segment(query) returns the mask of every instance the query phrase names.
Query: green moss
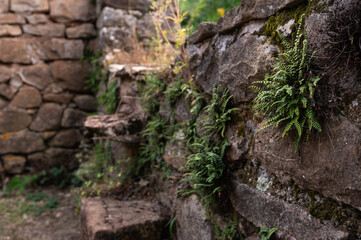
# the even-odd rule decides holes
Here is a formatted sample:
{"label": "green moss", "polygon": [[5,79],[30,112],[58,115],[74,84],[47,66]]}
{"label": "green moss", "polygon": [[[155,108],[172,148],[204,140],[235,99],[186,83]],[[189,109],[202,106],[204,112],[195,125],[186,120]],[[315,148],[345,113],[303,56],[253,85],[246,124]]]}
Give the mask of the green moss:
{"label": "green moss", "polygon": [[[306,17],[310,14],[314,12],[322,12],[322,11],[326,5],[324,4],[317,4],[318,0],[309,0],[295,8],[289,9],[279,12],[275,15],[270,17],[266,25],[260,30],[260,34],[268,36],[271,43],[281,46],[281,39],[276,30],[280,26],[282,26],[292,19],[295,20],[295,23],[299,23],[301,16],[305,13]],[[292,26],[292,31],[294,34],[297,26]]]}

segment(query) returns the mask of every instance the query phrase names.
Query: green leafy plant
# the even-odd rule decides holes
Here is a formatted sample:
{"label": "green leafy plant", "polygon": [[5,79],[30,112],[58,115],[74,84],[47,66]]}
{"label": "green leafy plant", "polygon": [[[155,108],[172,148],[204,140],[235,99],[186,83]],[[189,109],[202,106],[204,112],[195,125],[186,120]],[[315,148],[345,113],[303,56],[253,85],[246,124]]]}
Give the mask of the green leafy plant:
{"label": "green leafy plant", "polygon": [[211,217],[211,221],[212,221],[214,227],[215,239],[218,240],[231,240],[242,239],[240,235],[237,230],[238,221],[237,216],[238,215],[234,215],[233,220],[233,221],[227,224],[223,230],[221,228],[217,223],[213,217]]}
{"label": "green leafy plant", "polygon": [[[201,202],[203,202],[204,206],[215,203],[217,194],[222,190],[221,182],[226,166],[223,160],[225,150],[229,143],[224,138],[224,133],[227,121],[229,121],[232,113],[237,109],[235,108],[229,108],[229,100],[232,98],[226,90],[223,91],[221,87],[216,87],[213,91],[212,98],[209,103],[205,108],[204,114],[204,118],[201,122],[203,126],[202,128],[206,135],[201,137],[193,136],[194,142],[188,142],[190,154],[184,167],[187,172],[183,176],[182,181],[189,183],[190,188],[181,190],[184,196],[192,194],[196,194],[201,197]],[[222,140],[215,141],[211,138],[218,133],[222,138]],[[190,130],[188,132],[194,132],[194,130]]]}
{"label": "green leafy plant", "polygon": [[11,180],[8,184],[5,190],[5,193],[7,197],[10,197],[12,191],[18,191],[16,192],[21,193],[27,188],[25,187],[35,186],[38,178],[38,175],[26,175],[28,176],[20,177],[16,176],[13,178]]}
{"label": "green leafy plant", "polygon": [[275,59],[276,63],[273,68],[273,74],[267,75],[263,81],[256,82],[255,84],[261,84],[261,86],[252,85],[258,94],[254,101],[254,110],[265,115],[267,118],[265,126],[259,130],[269,127],[276,127],[280,125],[284,126],[282,136],[283,137],[290,131],[296,132],[295,147],[295,151],[297,151],[301,137],[306,133],[307,139],[313,128],[321,133],[321,126],[317,119],[315,105],[313,96],[318,82],[320,78],[313,75],[310,70],[310,66],[313,56],[307,48],[307,36],[302,33],[302,25],[303,17],[301,17],[295,40],[293,45],[283,39],[282,44],[286,50]]}
{"label": "green leafy plant", "polygon": [[117,93],[118,85],[117,81],[113,81],[108,84],[108,85],[105,92],[101,92],[98,99],[98,103],[105,106],[105,113],[108,114],[113,114],[116,112],[117,108]]}
{"label": "green leafy plant", "polygon": [[261,228],[259,233],[259,237],[260,236],[262,240],[269,240],[274,233],[278,230],[278,228],[274,228],[270,229],[266,228]]}
{"label": "green leafy plant", "polygon": [[97,93],[98,92],[100,83],[106,74],[103,71],[100,63],[100,59],[103,53],[99,52],[95,53],[95,52],[89,49],[85,49],[83,57],[80,59],[82,63],[83,62],[87,63],[90,65],[90,69],[86,80],[87,88],[93,92],[93,93]]}

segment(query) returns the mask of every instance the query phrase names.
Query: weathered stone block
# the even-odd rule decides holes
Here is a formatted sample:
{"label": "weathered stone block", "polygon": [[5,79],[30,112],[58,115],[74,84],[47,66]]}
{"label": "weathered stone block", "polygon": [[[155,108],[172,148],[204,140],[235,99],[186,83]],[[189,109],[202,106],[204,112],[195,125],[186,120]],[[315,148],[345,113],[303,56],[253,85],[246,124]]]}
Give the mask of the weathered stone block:
{"label": "weathered stone block", "polygon": [[8,104],[8,101],[4,100],[5,99],[0,98],[0,110],[4,109]]}
{"label": "weathered stone block", "polygon": [[203,41],[214,36],[218,33],[218,27],[217,23],[211,22],[202,22],[198,27],[197,31],[196,31],[189,36],[188,41],[191,44],[195,44]]}
{"label": "weathered stone block", "polygon": [[320,221],[309,214],[307,210],[297,205],[287,203],[277,198],[270,196],[263,192],[251,188],[247,185],[239,183],[235,177],[232,182],[232,189],[230,197],[232,204],[237,212],[258,227],[271,227],[276,226],[279,230],[275,233],[281,237],[287,236],[296,239],[318,240],[321,239],[335,239],[343,240],[347,239],[348,234],[335,228],[329,223]]}
{"label": "weathered stone block", "polygon": [[[8,13],[3,13],[5,14],[0,14],[0,24],[25,24],[26,22],[24,17],[18,14]],[[0,4],[1,6],[1,3]],[[1,2],[1,0],[0,1]]]}
{"label": "weathered stone block", "polygon": [[82,110],[89,112],[95,112],[97,109],[97,100],[94,96],[88,95],[77,95],[74,99],[74,101],[78,107],[79,108]]}
{"label": "weathered stone block", "polygon": [[52,76],[51,76],[48,65],[44,64],[38,64],[36,65],[24,67],[20,69],[19,74],[22,78],[22,81],[41,90],[42,90],[48,86],[49,84],[53,82]]}
{"label": "weathered stone block", "polygon": [[47,15],[43,14],[31,14],[33,15],[26,16],[26,18],[30,25],[31,24],[40,24],[47,23],[49,20]]}
{"label": "weathered stone block", "polygon": [[156,37],[156,29],[151,16],[147,12],[142,18],[137,21],[136,25],[136,29],[137,37],[140,39],[148,38],[149,39]]}
{"label": "weathered stone block", "polygon": [[17,91],[17,89],[12,87],[7,84],[0,84],[0,96],[4,97],[9,100],[14,96]]}
{"label": "weathered stone block", "polygon": [[14,71],[13,68],[8,67],[6,66],[0,65],[0,83],[6,82],[11,79],[12,76]]}
{"label": "weathered stone block", "polygon": [[66,29],[66,33],[67,37],[72,39],[75,38],[88,38],[95,37],[97,33],[95,28],[93,24],[89,23],[84,23],[86,24],[77,25],[79,26],[70,27]]}
{"label": "weathered stone block", "polygon": [[124,10],[119,9],[115,9],[107,7],[105,7],[102,12],[97,21],[97,26],[99,29],[105,27],[123,27],[127,28],[131,30],[136,27],[137,23],[137,18],[132,15],[128,14],[128,12]]}
{"label": "weathered stone block", "polygon": [[64,37],[65,33],[65,25],[61,24],[51,23],[47,23],[45,24],[39,24],[35,25],[31,24],[24,25],[22,26],[24,33],[25,33],[37,36],[56,37]]}
{"label": "weathered stone block", "polygon": [[34,133],[27,130],[21,130],[23,131],[7,133],[0,135],[0,154],[6,154],[13,153],[20,154],[18,153],[26,154],[44,150],[46,148],[45,147],[41,134]]}
{"label": "weathered stone block", "polygon": [[10,104],[10,106],[22,108],[34,108],[40,106],[42,100],[40,92],[36,89],[32,87],[24,86],[23,86],[15,96]]}
{"label": "weathered stone block", "polygon": [[28,160],[29,164],[33,171],[44,170],[48,170],[54,167],[57,167],[64,166],[69,169],[73,169],[78,166],[78,161],[76,157],[75,156],[77,152],[77,150],[62,148],[49,148],[43,153],[35,153],[31,155],[28,156]]}
{"label": "weathered stone block", "polygon": [[1,38],[0,41],[0,62],[13,63],[31,64],[31,57],[28,51],[28,47],[26,39],[18,38]]}
{"label": "weathered stone block", "polygon": [[49,11],[49,5],[48,0],[30,0],[32,1],[26,0],[11,0],[11,4],[10,7],[11,11],[18,12],[44,12]]}
{"label": "weathered stone block", "polygon": [[129,28],[125,27],[105,27],[107,28],[102,28],[99,33],[99,44],[100,48],[105,50],[107,48],[116,48],[121,49],[127,51],[134,49],[134,33]]}
{"label": "weathered stone block", "polygon": [[9,1],[11,0],[0,0],[0,13],[7,12],[9,11]]}
{"label": "weathered stone block", "polygon": [[71,40],[54,38],[48,39],[50,38],[38,38],[32,41],[32,47],[40,58],[40,59],[45,60],[72,59],[76,59],[76,60],[80,59],[83,55],[84,47],[84,43],[80,40]]}
{"label": "weathered stone block", "polygon": [[88,0],[79,0],[75,1],[71,0],[50,0],[50,14],[51,18],[58,22],[64,23],[74,21],[87,21],[94,20],[96,17],[95,10],[95,6]]}
{"label": "weathered stone block", "polygon": [[301,188],[315,190],[330,198],[349,204],[361,210],[361,168],[360,164],[361,158],[361,134],[360,129],[353,125],[346,119],[342,118],[336,120],[329,120],[322,133],[310,138],[308,142],[303,143],[298,153],[294,153],[294,139],[290,136],[281,139],[281,129],[265,129],[257,133],[255,137],[255,145],[253,154],[261,163],[261,167],[271,174],[273,173],[280,178],[284,175],[291,177]]}
{"label": "weathered stone block", "polygon": [[66,130],[63,130],[56,134],[56,136],[49,142],[50,146],[57,147],[77,147],[82,139],[83,139],[83,135],[81,134],[79,130],[75,129],[70,129]]}
{"label": "weathered stone block", "polygon": [[1,111],[0,112],[0,133],[12,132],[20,130],[26,128],[30,123],[32,119],[25,110],[8,108]]}
{"label": "weathered stone block", "polygon": [[193,195],[185,199],[177,199],[176,204],[176,219],[177,219],[176,223],[177,239],[182,240],[196,239],[199,240],[208,240],[212,239],[212,232],[213,232],[211,224],[209,220],[207,220],[206,211],[195,195]]}
{"label": "weathered stone block", "polygon": [[11,155],[7,155],[2,157],[3,162],[5,171],[9,174],[19,174],[23,172],[25,165],[26,161],[25,157],[21,156]]}
{"label": "weathered stone block", "polygon": [[40,131],[55,130],[59,128],[64,108],[60,105],[55,103],[44,103],[40,108],[35,119],[30,126],[30,129],[36,131]]}
{"label": "weathered stone block", "polygon": [[61,126],[64,127],[84,127],[84,123],[87,117],[87,114],[84,112],[70,108],[69,108],[64,111],[64,114],[61,122]]}
{"label": "weathered stone block", "polygon": [[43,97],[44,101],[60,103],[65,104],[69,104],[73,97],[73,95],[69,93],[61,93],[57,94],[53,93],[46,93],[42,95],[44,96]]}
{"label": "weathered stone block", "polygon": [[162,239],[165,225],[168,220],[160,214],[160,206],[156,203],[144,201],[120,201],[109,199],[87,198],[82,200],[81,222],[82,240],[89,240],[114,239],[130,240],[134,239],[145,240],[155,240]]}
{"label": "weathered stone block", "polygon": [[13,36],[11,37],[20,36],[22,33],[22,31],[20,27],[15,25],[0,25],[0,37],[5,36]]}
{"label": "weathered stone block", "polygon": [[57,61],[50,64],[51,70],[55,79],[59,84],[61,86],[66,89],[79,92],[87,92],[86,81],[89,69],[89,67],[86,63],[82,63],[78,61]]}
{"label": "weathered stone block", "polygon": [[138,10],[142,12],[147,12],[149,9],[151,5],[149,0],[107,0],[103,0],[103,3],[104,5],[119,9],[130,10]]}

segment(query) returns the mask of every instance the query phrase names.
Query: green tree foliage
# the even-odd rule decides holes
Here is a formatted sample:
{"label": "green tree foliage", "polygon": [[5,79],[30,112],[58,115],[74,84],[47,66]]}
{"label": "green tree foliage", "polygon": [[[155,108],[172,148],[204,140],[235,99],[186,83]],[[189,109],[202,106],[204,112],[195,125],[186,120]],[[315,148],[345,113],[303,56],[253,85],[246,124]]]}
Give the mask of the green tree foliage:
{"label": "green tree foliage", "polygon": [[321,126],[317,119],[315,104],[313,96],[318,82],[321,79],[313,74],[310,69],[310,66],[313,56],[307,48],[307,36],[302,33],[302,16],[295,40],[293,45],[283,39],[282,44],[285,50],[275,59],[276,63],[273,68],[273,73],[266,76],[264,80],[256,83],[261,85],[260,87],[255,85],[253,87],[258,94],[254,101],[254,110],[265,115],[267,118],[265,125],[262,129],[272,126],[276,127],[280,125],[284,126],[282,136],[283,138],[290,130],[296,133],[296,143],[295,150],[297,151],[300,140],[304,133],[308,136],[310,132],[314,129],[321,132]]}
{"label": "green tree foliage", "polygon": [[223,1],[215,0],[184,0],[183,2],[184,6],[184,10],[189,12],[187,19],[182,24],[193,27],[193,30],[196,30],[201,22],[215,22],[223,15],[221,11],[227,11],[234,7],[240,5],[241,0],[221,0]]}

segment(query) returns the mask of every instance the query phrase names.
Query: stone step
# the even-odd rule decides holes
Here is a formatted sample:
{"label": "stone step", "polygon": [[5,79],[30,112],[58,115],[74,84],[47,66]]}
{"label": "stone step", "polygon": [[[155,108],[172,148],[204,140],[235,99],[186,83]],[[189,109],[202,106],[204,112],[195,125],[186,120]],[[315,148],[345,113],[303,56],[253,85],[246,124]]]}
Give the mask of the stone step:
{"label": "stone step", "polygon": [[155,240],[159,240],[164,239],[164,234],[167,234],[166,225],[170,219],[161,215],[161,209],[158,203],[142,200],[126,201],[122,201],[106,198],[85,198],[82,200],[81,219],[82,240]]}

